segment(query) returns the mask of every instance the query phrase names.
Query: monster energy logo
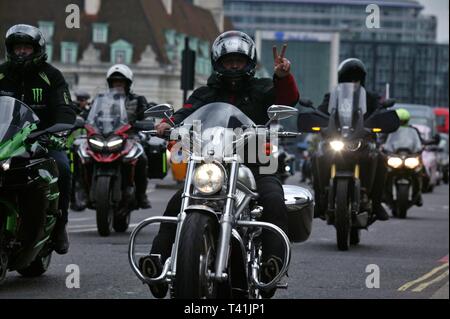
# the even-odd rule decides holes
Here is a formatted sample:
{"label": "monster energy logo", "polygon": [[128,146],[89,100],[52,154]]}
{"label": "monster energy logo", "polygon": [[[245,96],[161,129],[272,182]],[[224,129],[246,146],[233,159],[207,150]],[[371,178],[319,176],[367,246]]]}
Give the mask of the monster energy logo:
{"label": "monster energy logo", "polygon": [[33,95],[33,99],[35,103],[43,102],[42,101],[42,93],[43,89],[41,88],[34,88],[32,89]]}

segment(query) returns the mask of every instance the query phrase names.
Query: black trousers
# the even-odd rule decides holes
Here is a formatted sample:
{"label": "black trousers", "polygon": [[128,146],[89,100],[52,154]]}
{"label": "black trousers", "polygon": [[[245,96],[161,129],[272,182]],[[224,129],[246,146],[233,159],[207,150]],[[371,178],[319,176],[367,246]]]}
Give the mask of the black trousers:
{"label": "black trousers", "polygon": [[[274,224],[281,228],[287,235],[288,231],[288,222],[287,209],[285,205],[283,188],[281,183],[277,177],[270,175],[255,175],[259,197],[259,204],[264,208],[262,221]],[[176,224],[172,223],[163,223],[156,237],[155,237],[151,251],[152,254],[161,254],[163,263],[170,256],[173,243],[175,239],[176,228]],[[265,260],[271,256],[275,256],[284,260],[284,255],[283,244],[276,234],[269,231],[264,230],[262,234],[263,256]],[[181,195],[183,190],[179,190],[170,200],[164,213],[164,216],[173,217],[179,215],[181,208]]]}
{"label": "black trousers", "polygon": [[58,168],[59,173],[58,182],[58,186],[60,194],[59,199],[59,208],[63,214],[59,220],[59,221],[66,224],[68,220],[68,211],[70,199],[71,189],[71,177],[70,165],[68,157],[66,152],[61,151],[49,150],[49,156],[55,160]]}
{"label": "black trousers", "polygon": [[138,159],[135,169],[134,182],[135,180],[136,190],[136,195],[145,194],[147,187],[148,183],[147,179],[148,173],[148,159],[145,153],[145,151]]}

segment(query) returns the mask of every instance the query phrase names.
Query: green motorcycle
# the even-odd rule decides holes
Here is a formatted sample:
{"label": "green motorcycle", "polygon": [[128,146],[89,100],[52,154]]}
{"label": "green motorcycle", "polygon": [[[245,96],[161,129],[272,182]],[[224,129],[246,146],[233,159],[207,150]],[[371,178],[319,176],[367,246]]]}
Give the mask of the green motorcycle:
{"label": "green motorcycle", "polygon": [[40,276],[48,269],[51,259],[53,248],[51,237],[59,212],[58,207],[59,191],[57,183],[58,179],[58,173],[56,162],[47,156],[48,148],[64,148],[64,140],[54,134],[72,129],[72,125],[58,124],[43,131],[36,131],[39,118],[27,105],[11,97],[0,97],[0,283],[4,280],[8,271],[16,271],[26,277]]}

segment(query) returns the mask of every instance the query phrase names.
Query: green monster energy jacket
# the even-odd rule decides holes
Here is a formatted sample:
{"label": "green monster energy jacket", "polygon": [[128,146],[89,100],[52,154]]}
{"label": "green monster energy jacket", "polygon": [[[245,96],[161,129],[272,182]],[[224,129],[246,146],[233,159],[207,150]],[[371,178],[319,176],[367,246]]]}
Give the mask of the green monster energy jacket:
{"label": "green monster energy jacket", "polygon": [[57,123],[64,123],[73,124],[75,121],[75,113],[71,106],[71,99],[67,84],[61,72],[49,64],[45,63],[22,72],[14,68],[7,62],[0,65],[0,96],[10,96],[20,100],[33,109],[40,119],[38,127],[39,130],[47,128]]}

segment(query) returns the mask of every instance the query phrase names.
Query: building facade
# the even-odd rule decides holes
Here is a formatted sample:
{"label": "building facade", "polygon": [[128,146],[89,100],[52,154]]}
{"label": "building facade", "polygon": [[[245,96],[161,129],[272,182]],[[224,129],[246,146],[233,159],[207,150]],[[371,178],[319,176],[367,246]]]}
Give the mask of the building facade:
{"label": "building facade", "polygon": [[[93,94],[106,88],[106,72],[111,65],[121,63],[129,65],[135,76],[133,88],[135,92],[146,96],[148,100],[160,103],[171,103],[177,108],[182,106],[183,93],[180,88],[181,58],[186,36],[190,38],[190,48],[196,52],[196,86],[204,85],[211,71],[210,58],[210,50],[211,44],[224,27],[208,8],[196,6],[184,0],[126,0],[41,0],[37,6],[34,1],[22,0],[0,1],[0,34],[6,34],[7,29],[15,24],[22,23],[34,25],[41,29],[46,39],[46,48],[49,61],[63,72],[73,94],[78,90],[85,90]],[[71,4],[79,8],[80,24],[79,28],[69,28],[66,23],[71,12],[66,11]],[[0,48],[0,61],[5,55],[3,44]]]}

